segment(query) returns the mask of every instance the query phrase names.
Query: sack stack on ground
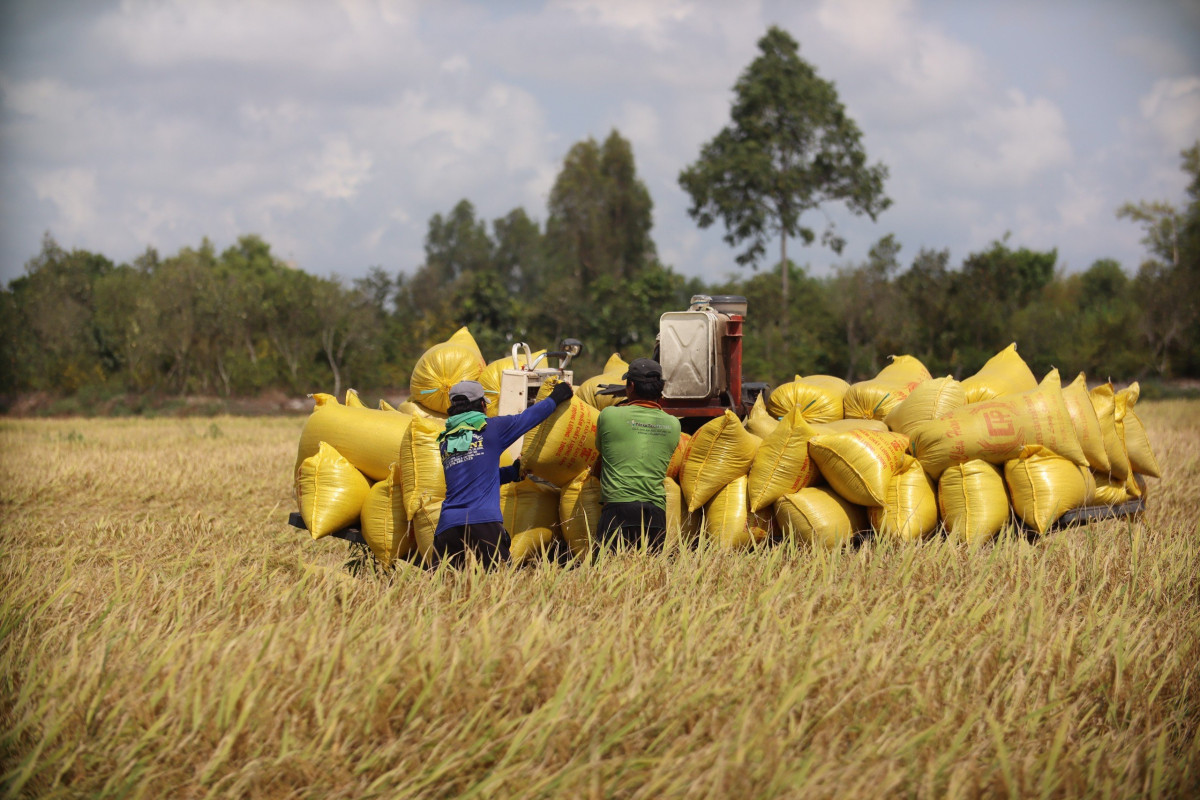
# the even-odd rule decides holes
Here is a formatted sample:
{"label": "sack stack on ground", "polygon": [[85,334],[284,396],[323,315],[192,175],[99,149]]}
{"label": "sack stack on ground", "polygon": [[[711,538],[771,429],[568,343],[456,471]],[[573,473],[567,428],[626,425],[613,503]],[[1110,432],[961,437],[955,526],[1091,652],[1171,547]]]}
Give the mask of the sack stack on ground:
{"label": "sack stack on ground", "polygon": [[[932,378],[918,359],[899,355],[873,379],[851,385],[830,376],[800,377],[757,399],[745,421],[728,411],[680,438],[665,480],[669,544],[689,547],[703,538],[720,548],[747,549],[771,540],[788,539],[816,548],[842,547],[867,535],[913,542],[942,531],[957,542],[985,543],[1011,525],[1045,534],[1066,512],[1084,505],[1118,505],[1146,495],[1148,478],[1162,473],[1136,409],[1141,387],[1089,386],[1081,373],[1065,388],[1056,369],[1039,382],[1011,344],[968,379]],[[301,433],[294,470],[296,501],[314,539],[359,523],[374,557],[384,566],[402,559],[429,560],[445,487],[437,441],[446,417],[437,393],[460,379],[477,379],[499,387],[499,374],[513,363],[510,355],[487,364],[465,328],[425,353],[413,369],[413,385],[432,389],[403,403],[370,408],[351,390],[343,404],[328,394],[314,394],[314,408]],[[598,480],[592,476],[598,409],[610,401],[578,387],[575,397],[525,436],[522,451],[523,481],[502,486],[502,505],[516,563],[547,558],[558,539],[577,558],[593,550],[600,509]],[[615,353],[590,386],[621,382],[627,364]],[[548,395],[554,380],[544,384],[538,398]]]}

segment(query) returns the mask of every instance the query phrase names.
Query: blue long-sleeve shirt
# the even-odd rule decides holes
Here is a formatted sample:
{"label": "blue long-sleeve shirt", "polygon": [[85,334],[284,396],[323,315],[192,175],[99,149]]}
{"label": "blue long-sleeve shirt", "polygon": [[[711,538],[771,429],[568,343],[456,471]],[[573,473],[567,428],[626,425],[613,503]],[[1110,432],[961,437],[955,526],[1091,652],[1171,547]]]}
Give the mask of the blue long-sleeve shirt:
{"label": "blue long-sleeve shirt", "polygon": [[437,532],[456,526],[494,522],[503,522],[499,489],[501,483],[515,480],[517,470],[513,467],[499,468],[499,461],[503,452],[523,435],[549,417],[556,407],[554,400],[547,398],[534,404],[519,414],[490,418],[483,430],[472,433],[472,442],[465,452],[447,454],[444,441],[440,446],[440,450],[446,483],[446,496],[442,506]]}

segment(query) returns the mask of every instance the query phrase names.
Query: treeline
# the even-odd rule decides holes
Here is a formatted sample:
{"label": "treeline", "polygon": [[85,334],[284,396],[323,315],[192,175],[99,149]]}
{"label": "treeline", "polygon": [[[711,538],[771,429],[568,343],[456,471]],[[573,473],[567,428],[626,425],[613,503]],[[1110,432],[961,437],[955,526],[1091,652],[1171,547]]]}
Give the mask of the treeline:
{"label": "treeline", "polygon": [[177,393],[242,396],[277,388],[292,393],[406,388],[412,364],[424,349],[466,325],[489,359],[505,355],[515,340],[550,348],[566,335],[581,338],[588,350],[575,366],[583,378],[594,373],[612,351],[629,358],[651,353],[660,313],[685,308],[692,294],[742,294],[750,300],[745,343],[746,377],[780,384],[796,374],[829,373],[854,381],[874,375],[892,353],[918,356],[934,374],[969,375],[1011,341],[1038,374],[1051,368],[1125,379],[1200,377],[1200,144],[1182,154],[1191,185],[1182,211],[1160,202],[1124,206],[1119,212],[1146,231],[1147,259],[1133,275],[1109,259],[1069,276],[1059,269],[1056,251],[1035,251],[1001,239],[954,264],[947,250],[922,250],[906,259],[893,235],[878,240],[863,263],[845,265],[828,277],[816,277],[789,261],[788,315],[781,303],[778,271],[743,272],[715,285],[684,276],[659,262],[651,235],[652,202],[636,173],[631,146],[615,131],[601,144],[590,139],[573,146],[552,189],[544,225],[519,208],[490,223],[479,218],[468,199],[429,221],[423,265],[410,274],[375,268],[355,282],[315,276],[282,261],[261,238],[248,234],[221,252],[208,240],[165,257],[150,249],[130,264],[116,264],[101,254],[62,248],[49,234],[22,276],[0,289],[1,367],[4,391]]}

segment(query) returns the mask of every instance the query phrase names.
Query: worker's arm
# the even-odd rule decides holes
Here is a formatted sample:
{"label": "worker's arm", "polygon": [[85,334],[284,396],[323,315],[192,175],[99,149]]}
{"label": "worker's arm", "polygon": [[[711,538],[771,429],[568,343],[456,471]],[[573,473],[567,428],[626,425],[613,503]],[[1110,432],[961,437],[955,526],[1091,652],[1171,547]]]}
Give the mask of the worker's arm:
{"label": "worker's arm", "polygon": [[513,482],[518,482],[520,479],[520,459],[518,458],[509,466],[499,468],[499,481],[501,485]]}
{"label": "worker's arm", "polygon": [[545,420],[561,405],[569,401],[573,395],[570,385],[564,382],[554,386],[549,396],[533,404],[519,414],[492,418],[485,430],[491,429],[495,426],[493,435],[498,435],[502,443],[501,447],[506,448],[530,430]]}

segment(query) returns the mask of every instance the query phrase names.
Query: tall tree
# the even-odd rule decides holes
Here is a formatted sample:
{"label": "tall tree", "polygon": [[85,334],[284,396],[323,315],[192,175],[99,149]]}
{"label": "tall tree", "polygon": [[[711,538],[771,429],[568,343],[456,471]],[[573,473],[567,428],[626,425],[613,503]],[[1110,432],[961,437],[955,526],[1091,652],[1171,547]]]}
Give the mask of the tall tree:
{"label": "tall tree", "polygon": [[671,294],[674,278],[658,263],[651,233],[653,204],[645,184],[638,178],[631,145],[614,129],[601,146],[591,139],[573,145],[551,192],[546,232],[550,276],[542,290],[555,300],[543,306],[542,327],[550,331],[554,340],[565,335],[583,335],[597,344],[616,349],[652,338],[657,318]]}
{"label": "tall tree", "polygon": [[[736,262],[755,266],[764,255],[767,242],[778,235],[780,242],[780,267],[783,308],[788,309],[787,239],[799,237],[807,246],[817,237],[813,228],[800,222],[805,214],[831,202],[842,202],[855,215],[867,214],[873,221],[891,203],[882,190],[888,171],[881,163],[869,167],[858,127],[846,113],[833,84],[819,77],[813,66],[799,56],[799,44],[785,31],[773,25],[758,43],[760,53],[737,80],[730,124],[702,148],[699,159],[680,173],[679,182],[693,200],[688,213],[705,229],[721,218],[726,228],[725,241],[735,247],[745,245]],[[840,254],[845,242],[829,221],[821,235],[821,242]],[[782,321],[786,344],[788,320],[786,313]]]}

